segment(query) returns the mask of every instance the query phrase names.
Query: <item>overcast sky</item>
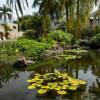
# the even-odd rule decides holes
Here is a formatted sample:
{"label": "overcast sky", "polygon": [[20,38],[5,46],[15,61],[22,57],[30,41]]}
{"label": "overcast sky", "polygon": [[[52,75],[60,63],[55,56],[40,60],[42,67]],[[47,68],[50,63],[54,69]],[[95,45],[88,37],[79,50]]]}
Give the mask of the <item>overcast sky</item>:
{"label": "overcast sky", "polygon": [[[33,0],[28,0],[29,6],[29,7],[24,10],[24,14],[27,15],[28,13],[28,15],[33,13],[34,12],[35,12],[39,9],[36,9],[32,8]],[[0,0],[0,6],[5,5],[6,4],[6,0]],[[14,14],[13,19],[16,19],[17,18],[16,13],[15,11],[14,13],[13,16]],[[98,8],[94,8],[94,10],[92,11],[94,11]]]}

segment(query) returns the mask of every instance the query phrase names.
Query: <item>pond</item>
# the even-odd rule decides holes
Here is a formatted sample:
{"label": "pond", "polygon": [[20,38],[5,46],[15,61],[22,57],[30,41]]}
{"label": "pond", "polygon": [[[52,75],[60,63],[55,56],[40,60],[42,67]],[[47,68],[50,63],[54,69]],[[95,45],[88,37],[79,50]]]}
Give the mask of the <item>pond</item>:
{"label": "pond", "polygon": [[[89,51],[89,52],[82,57],[82,58],[74,60],[72,60],[68,62],[64,60],[62,60],[54,59],[54,58],[41,61],[37,61],[39,62],[31,66],[29,66],[25,69],[15,69],[10,65],[0,65],[0,100],[100,100],[100,53],[95,51]],[[69,75],[74,77],[75,78],[79,79],[86,80],[87,84],[86,85],[82,91],[76,91],[72,93],[67,96],[62,97],[60,96],[55,96],[51,95],[43,97],[38,97],[35,90],[28,90],[27,87],[29,85],[26,81],[31,78],[34,73],[39,73],[41,74],[49,72],[53,72],[55,69],[61,71],[61,72],[65,72],[69,74]]]}

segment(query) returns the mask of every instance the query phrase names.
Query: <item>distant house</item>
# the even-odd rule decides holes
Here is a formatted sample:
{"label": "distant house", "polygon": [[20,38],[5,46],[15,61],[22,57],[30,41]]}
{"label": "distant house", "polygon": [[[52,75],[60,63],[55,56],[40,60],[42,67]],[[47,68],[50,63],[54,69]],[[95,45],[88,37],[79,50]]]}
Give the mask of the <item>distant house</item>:
{"label": "distant house", "polygon": [[[23,32],[19,32],[18,29],[18,24],[12,23],[7,23],[7,26],[12,30],[9,32],[9,36],[8,34],[9,39],[14,39],[23,35]],[[2,24],[0,24],[0,33],[3,33],[4,35],[5,31],[5,30]],[[5,37],[4,38],[5,40]]]}
{"label": "distant house", "polygon": [[100,26],[100,9],[96,11],[91,15],[90,19],[90,23],[89,27],[92,28],[97,27],[95,26]]}

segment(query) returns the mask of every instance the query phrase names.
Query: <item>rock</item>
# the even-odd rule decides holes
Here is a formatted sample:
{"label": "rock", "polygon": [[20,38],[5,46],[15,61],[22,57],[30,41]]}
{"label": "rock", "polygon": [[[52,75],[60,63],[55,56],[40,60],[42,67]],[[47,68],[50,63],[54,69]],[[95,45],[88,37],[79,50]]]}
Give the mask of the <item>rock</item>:
{"label": "rock", "polygon": [[31,60],[27,60],[27,65],[34,64],[35,62]]}
{"label": "rock", "polygon": [[28,65],[35,63],[34,61],[28,60],[24,57],[20,57],[13,65],[13,67],[18,68],[23,68],[27,66]]}
{"label": "rock", "polygon": [[82,46],[89,46],[89,41],[87,40],[80,40],[80,41],[79,45]]}
{"label": "rock", "polygon": [[44,52],[43,53],[41,56],[42,58],[46,58],[55,56],[62,53],[64,50],[60,49],[62,50],[47,50]]}

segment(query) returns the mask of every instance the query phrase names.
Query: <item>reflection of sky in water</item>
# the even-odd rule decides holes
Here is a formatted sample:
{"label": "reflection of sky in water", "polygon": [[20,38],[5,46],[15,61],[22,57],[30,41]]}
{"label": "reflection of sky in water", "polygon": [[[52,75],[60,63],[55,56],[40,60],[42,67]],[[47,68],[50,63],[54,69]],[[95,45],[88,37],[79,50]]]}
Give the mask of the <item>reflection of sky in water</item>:
{"label": "reflection of sky in water", "polygon": [[11,79],[1,90],[0,88],[0,100],[12,100],[13,97],[13,100],[31,100],[35,98],[34,92],[35,93],[34,91],[27,90],[28,83],[26,83],[26,79],[27,80],[30,73],[26,72],[19,72],[21,73],[18,72],[19,77],[18,78],[14,80],[15,79]]}
{"label": "reflection of sky in water", "polygon": [[85,74],[83,70],[79,70],[79,74],[78,78],[81,79],[88,81],[87,82],[87,87],[86,88],[88,93],[89,86],[90,87],[91,85],[92,87],[95,82],[96,84],[96,80],[98,77],[94,75],[93,74],[91,68],[91,67],[90,65],[86,73]]}

